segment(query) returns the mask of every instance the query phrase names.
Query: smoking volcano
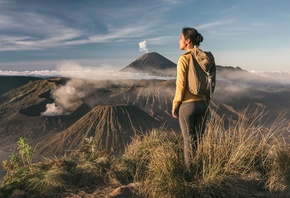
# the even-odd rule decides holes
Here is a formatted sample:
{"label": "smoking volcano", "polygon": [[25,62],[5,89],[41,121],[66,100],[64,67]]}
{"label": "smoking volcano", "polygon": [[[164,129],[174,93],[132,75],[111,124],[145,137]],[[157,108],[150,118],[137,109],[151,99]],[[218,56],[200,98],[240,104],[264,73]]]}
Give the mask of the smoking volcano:
{"label": "smoking volcano", "polygon": [[152,75],[171,76],[175,76],[176,71],[176,64],[171,61],[158,53],[154,52],[150,52],[143,55],[119,71],[128,72],[142,72],[147,73]]}

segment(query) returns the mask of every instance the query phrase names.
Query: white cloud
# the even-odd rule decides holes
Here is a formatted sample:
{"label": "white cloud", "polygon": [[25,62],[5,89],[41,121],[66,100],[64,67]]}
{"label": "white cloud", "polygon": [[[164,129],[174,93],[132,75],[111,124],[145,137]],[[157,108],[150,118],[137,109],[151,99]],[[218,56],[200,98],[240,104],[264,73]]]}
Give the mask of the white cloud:
{"label": "white cloud", "polygon": [[[160,8],[157,14],[161,14],[166,9],[159,6],[150,8],[148,7],[132,8],[120,7],[121,10],[130,10],[130,17],[139,15],[140,10],[143,14],[144,13],[142,17],[137,17],[139,18],[128,23],[124,22],[129,19],[123,17],[118,9],[118,15],[114,16],[114,12],[104,12],[104,25],[107,29],[104,33],[96,30],[83,28],[78,24],[68,23],[62,16],[68,17],[68,13],[59,13],[56,15],[49,14],[41,12],[23,10],[22,12],[10,11],[0,13],[0,31],[1,35],[0,44],[0,51],[23,50],[31,50],[44,49],[53,47],[85,44],[113,42],[125,42],[131,39],[139,39],[156,31],[156,27],[161,24],[161,21],[155,16],[154,20],[150,20],[153,11],[156,16],[156,9]],[[90,19],[91,15],[84,14],[81,18],[87,22],[95,20],[97,19]],[[74,20],[75,17],[79,18],[77,14],[71,13],[70,20]],[[91,12],[96,10],[89,9]],[[10,34],[4,32],[12,32]],[[127,11],[122,13],[128,13]]]}
{"label": "white cloud", "polygon": [[[73,77],[65,85],[59,86],[52,90],[51,94],[53,99],[54,99],[54,103],[48,104],[46,106],[46,110],[41,114],[44,116],[49,116],[64,115],[69,114],[78,107],[81,103],[80,99],[91,94],[94,90],[93,86],[100,86],[100,84],[95,84],[94,81],[91,84],[90,80],[126,80],[131,79],[135,80],[146,79],[164,79],[162,80],[175,79],[171,77],[153,76],[143,73],[122,72],[108,68],[103,67],[103,68],[88,67],[84,66],[72,61],[64,61],[59,65],[58,70],[52,71],[36,71],[28,73],[26,72],[18,72],[13,74],[22,75],[29,75],[34,74],[34,76],[40,75],[45,76],[52,76]],[[4,72],[0,70],[0,76]],[[7,72],[3,74],[12,74]]]}
{"label": "white cloud", "polygon": [[[120,6],[116,7],[119,3],[113,4],[104,2],[95,4],[93,2],[89,8],[87,4],[79,4],[79,10],[72,5],[68,5],[66,10],[63,10],[64,4],[47,3],[43,2],[30,8],[29,3],[25,4],[13,2],[6,6],[6,5],[0,7],[0,35],[2,35],[2,39],[0,39],[0,51],[23,50],[38,50],[55,47],[64,46],[70,46],[97,43],[103,43],[126,42],[129,40],[138,40],[146,38],[156,41],[162,37],[158,31],[160,31],[160,25],[166,25],[164,16],[162,16],[177,4],[184,3],[180,0],[160,0],[153,3],[140,4],[136,2],[120,4]],[[22,6],[21,12],[17,11]],[[102,28],[98,29],[100,24]]]}
{"label": "white cloud", "polygon": [[196,29],[199,30],[207,29],[211,29],[217,26],[222,26],[234,23],[234,20],[232,19],[227,19],[225,20],[215,21],[208,23],[203,24],[196,26]]}
{"label": "white cloud", "polygon": [[[0,31],[4,31],[3,32],[0,38],[0,51],[34,49],[43,49],[49,47],[60,46],[64,44],[67,40],[76,38],[84,34],[81,30],[75,29],[67,26],[64,22],[59,19],[55,18],[51,16],[40,15],[35,13],[16,13],[16,16],[11,17],[11,16],[0,15]],[[4,33],[7,31],[18,32],[16,33],[6,34]]]}
{"label": "white cloud", "polygon": [[111,67],[91,67],[83,66],[75,62],[71,61],[63,61],[58,67],[58,72],[63,76],[80,78],[89,79],[95,79],[99,80],[106,79],[112,80],[123,79],[173,79],[170,77],[154,76],[147,74],[143,73],[121,72],[118,70]]}
{"label": "white cloud", "polygon": [[260,71],[255,70],[251,70],[250,72],[261,76],[266,77],[275,81],[286,84],[290,84],[290,72],[288,71],[264,71],[258,70]]}
{"label": "white cloud", "polygon": [[0,70],[0,75],[5,76],[23,76],[46,77],[68,77],[84,79],[101,80],[109,80],[132,79],[139,80],[142,79],[164,79],[162,80],[175,79],[172,77],[155,76],[144,73],[121,72],[117,69],[112,67],[103,65],[103,66],[96,67],[84,66],[74,61],[62,61],[58,66],[56,70],[52,70],[18,71],[4,71]]}

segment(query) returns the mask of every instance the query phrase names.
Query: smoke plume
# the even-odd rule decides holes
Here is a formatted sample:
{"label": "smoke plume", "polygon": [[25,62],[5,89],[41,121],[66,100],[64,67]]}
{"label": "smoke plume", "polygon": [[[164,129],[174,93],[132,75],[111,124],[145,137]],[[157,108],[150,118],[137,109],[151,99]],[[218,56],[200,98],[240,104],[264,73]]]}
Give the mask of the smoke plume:
{"label": "smoke plume", "polygon": [[[71,77],[71,79],[64,84],[57,87],[51,91],[51,97],[54,101],[54,103],[48,104],[46,106],[46,111],[40,115],[47,116],[51,116],[66,115],[70,114],[76,110],[83,102],[89,95],[93,94],[96,89],[101,88],[105,88],[112,85],[108,85],[108,80],[113,81],[117,83],[122,83],[123,80],[126,81],[129,79],[134,79],[138,80],[145,79],[171,79],[170,77],[154,76],[147,75],[142,73],[124,72],[117,71],[110,68],[100,68],[88,67],[82,66],[74,62],[68,61],[63,61],[58,67],[58,73],[66,77]],[[95,93],[93,97],[98,97]],[[99,100],[96,98],[94,98],[94,100]]]}
{"label": "smoke plume", "polygon": [[140,42],[139,45],[139,51],[142,52],[148,53],[149,50],[148,50],[145,39],[144,41]]}
{"label": "smoke plume", "polygon": [[71,79],[64,85],[59,86],[52,90],[51,92],[51,96],[54,100],[54,103],[48,104],[46,106],[46,111],[41,114],[45,116],[50,116],[65,115],[69,114],[76,110],[82,103],[81,99],[82,99],[87,95],[90,93],[90,87],[86,85],[85,81],[81,79]]}
{"label": "smoke plume", "polygon": [[[173,80],[176,77],[171,77],[151,76],[141,72],[137,73],[131,72],[122,72],[108,68],[85,67],[73,62],[66,61],[59,65],[58,73],[66,77],[71,77],[71,79],[64,84],[57,87],[51,91],[51,97],[54,101],[46,106],[46,111],[42,113],[42,115],[49,116],[66,115],[72,113],[81,105],[85,103],[92,107],[96,104],[96,101],[101,100],[102,97],[99,92],[95,92],[96,89],[100,89],[114,87],[119,87],[118,84],[127,83],[128,79],[132,80],[151,79]],[[281,84],[269,78],[244,71],[233,71],[225,69],[218,72],[217,85],[214,95],[214,99],[217,99],[222,102],[226,102],[250,95],[247,97],[255,97],[256,99],[262,97],[260,93],[271,92],[274,86],[276,91],[287,89],[288,85],[283,88]],[[143,94],[149,95],[152,93],[159,93],[159,91],[154,90],[150,91],[148,86],[147,91],[143,91]],[[255,95],[252,94],[255,89]],[[144,44],[143,47],[147,48]]]}

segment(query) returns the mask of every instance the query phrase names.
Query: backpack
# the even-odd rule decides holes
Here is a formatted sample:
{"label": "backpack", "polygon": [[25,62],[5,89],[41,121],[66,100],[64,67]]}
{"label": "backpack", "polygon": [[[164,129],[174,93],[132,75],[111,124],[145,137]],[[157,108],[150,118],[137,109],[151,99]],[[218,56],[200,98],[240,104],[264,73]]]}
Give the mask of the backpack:
{"label": "backpack", "polygon": [[216,83],[216,69],[214,57],[211,52],[206,52],[196,47],[191,51],[191,56],[189,64],[188,79],[188,84],[189,90],[192,94],[199,95],[205,95],[208,99],[212,98],[212,94],[214,91]]}

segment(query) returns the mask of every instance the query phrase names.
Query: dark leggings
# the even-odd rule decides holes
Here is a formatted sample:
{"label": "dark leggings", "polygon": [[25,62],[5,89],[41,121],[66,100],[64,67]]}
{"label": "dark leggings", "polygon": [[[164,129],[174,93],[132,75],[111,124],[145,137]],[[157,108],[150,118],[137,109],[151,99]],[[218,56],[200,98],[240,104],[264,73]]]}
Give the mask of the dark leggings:
{"label": "dark leggings", "polygon": [[204,132],[208,106],[206,101],[197,101],[193,102],[186,102],[181,104],[179,110],[179,122],[184,142],[184,155],[185,165],[188,170],[190,166],[190,164],[192,151],[197,148],[198,140],[200,139]]}

